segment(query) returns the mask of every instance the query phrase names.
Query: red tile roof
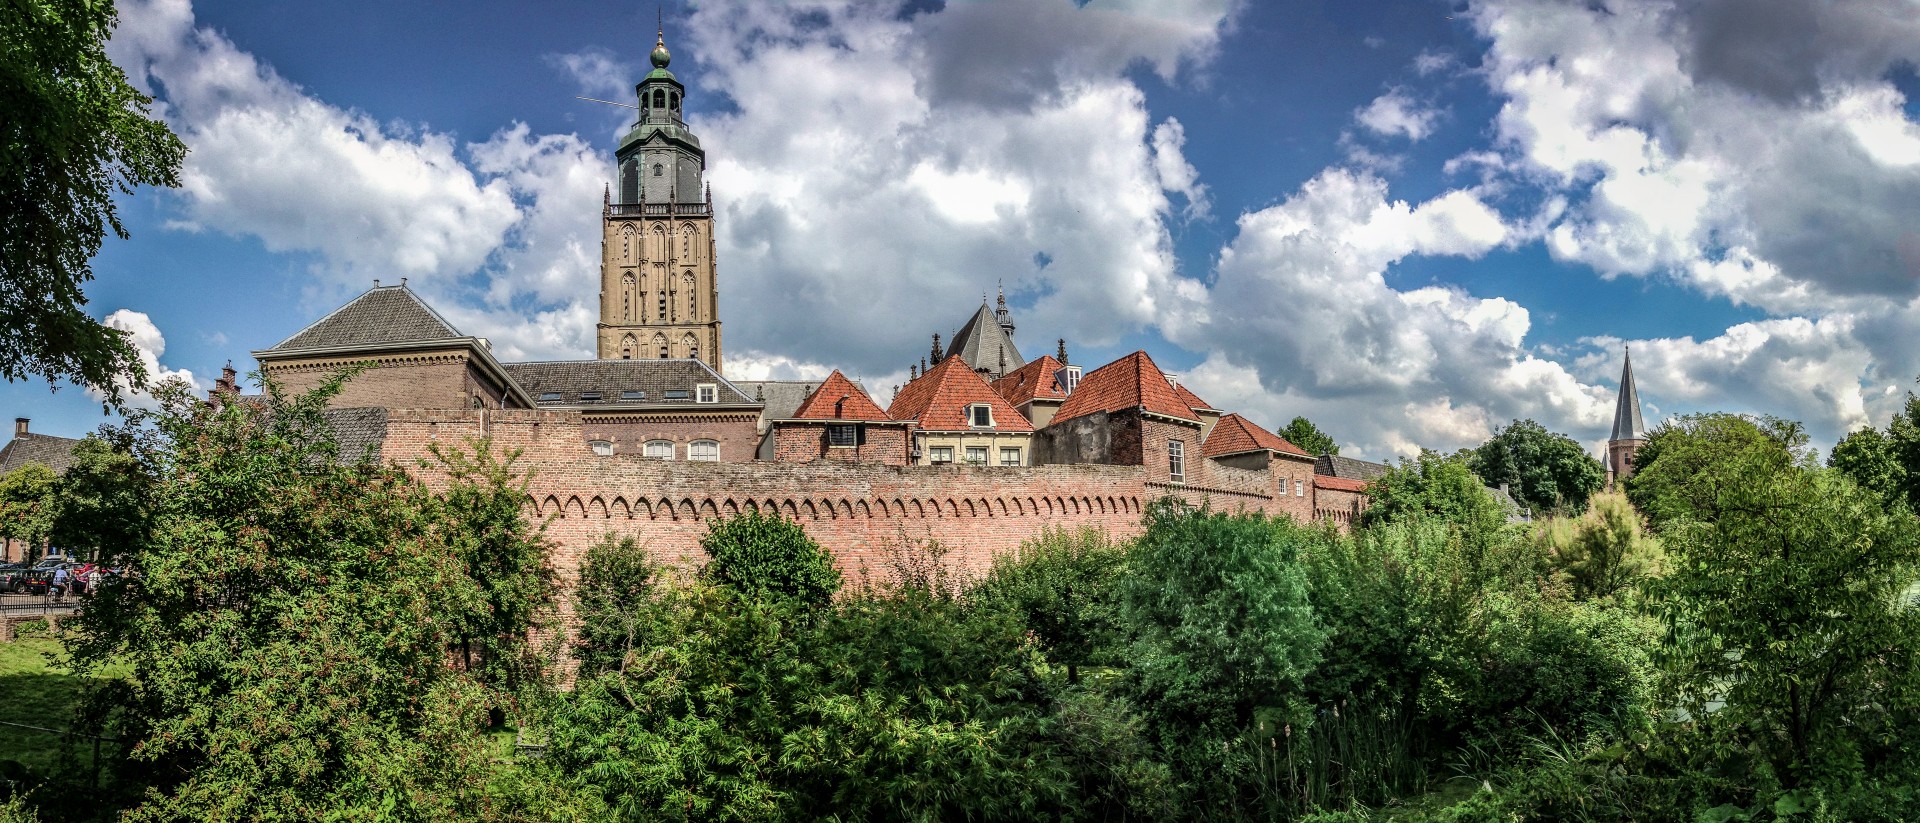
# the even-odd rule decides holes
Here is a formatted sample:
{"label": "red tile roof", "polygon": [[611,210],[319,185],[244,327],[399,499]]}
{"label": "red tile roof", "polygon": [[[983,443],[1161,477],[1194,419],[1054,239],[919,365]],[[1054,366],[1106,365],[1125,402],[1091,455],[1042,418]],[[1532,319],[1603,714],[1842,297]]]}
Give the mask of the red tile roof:
{"label": "red tile roof", "polygon": [[1218,412],[1218,410],[1189,390],[1183,385],[1174,382],[1173,387],[1178,398],[1190,408],[1197,412],[1204,410],[1212,412]]}
{"label": "red tile roof", "polygon": [[1137,351],[1085,375],[1054,418],[1056,422],[1090,414],[1142,407],[1150,413],[1198,422],[1192,408],[1181,400],[1174,388],[1144,351]]}
{"label": "red tile roof", "polygon": [[1059,384],[1056,375],[1064,366],[1050,355],[1030,362],[992,383],[993,390],[1016,407],[1036,399],[1062,401],[1067,398],[1067,394]]}
{"label": "red tile roof", "polygon": [[836,369],[792,414],[792,419],[882,421],[891,419],[869,396]]}
{"label": "red tile roof", "polygon": [[1305,451],[1279,436],[1262,428],[1236,413],[1231,413],[1222,417],[1211,430],[1203,446],[1203,454],[1208,457],[1215,457],[1264,450],[1310,457]]}
{"label": "red tile roof", "polygon": [[1367,490],[1369,483],[1361,480],[1316,474],[1314,478],[1315,488],[1356,492],[1363,492]]}
{"label": "red tile roof", "polygon": [[888,416],[896,420],[913,420],[925,431],[973,431],[968,419],[966,407],[978,403],[991,404],[995,430],[1005,432],[1029,432],[1033,430],[1031,423],[1003,398],[961,357],[951,355],[900,390],[887,410]]}

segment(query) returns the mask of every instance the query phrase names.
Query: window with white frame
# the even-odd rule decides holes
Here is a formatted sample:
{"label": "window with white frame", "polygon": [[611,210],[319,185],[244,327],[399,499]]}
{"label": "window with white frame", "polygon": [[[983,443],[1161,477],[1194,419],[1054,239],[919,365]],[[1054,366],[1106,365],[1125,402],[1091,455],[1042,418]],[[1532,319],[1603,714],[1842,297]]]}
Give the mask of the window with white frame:
{"label": "window with white frame", "polygon": [[1295,492],[1296,496],[1304,496],[1304,479],[1295,479]]}
{"label": "window with white frame", "polygon": [[688,447],[688,461],[717,462],[721,459],[718,441],[711,440],[697,440],[691,442]]}
{"label": "window with white frame", "polygon": [[928,452],[930,464],[948,464],[952,463],[954,454],[952,446],[935,446],[929,448]]}
{"label": "window with white frame", "polygon": [[672,441],[664,440],[651,440],[644,443],[643,456],[648,459],[673,460],[675,455],[675,446]]}
{"label": "window with white frame", "polygon": [[1171,482],[1184,482],[1184,442],[1177,440],[1171,440],[1168,444],[1169,465]]}
{"label": "window with white frame", "polygon": [[717,384],[698,384],[696,387],[696,402],[701,403],[717,403]]}
{"label": "window with white frame", "polygon": [[613,444],[609,441],[603,440],[592,440],[589,444],[595,454],[601,456],[611,456],[614,452]]}
{"label": "window with white frame", "polygon": [[1007,448],[1003,447],[1000,451],[1000,466],[1019,466],[1022,464],[1021,457],[1021,450],[1018,448]]}
{"label": "window with white frame", "polygon": [[968,407],[968,418],[970,426],[977,428],[990,428],[994,425],[992,413],[992,406],[988,404],[973,404]]}
{"label": "window with white frame", "polygon": [[988,448],[984,446],[966,447],[965,454],[967,463],[971,465],[987,465],[988,461]]}
{"label": "window with white frame", "polygon": [[829,447],[852,447],[858,445],[858,435],[855,424],[830,424],[827,428],[827,438]]}

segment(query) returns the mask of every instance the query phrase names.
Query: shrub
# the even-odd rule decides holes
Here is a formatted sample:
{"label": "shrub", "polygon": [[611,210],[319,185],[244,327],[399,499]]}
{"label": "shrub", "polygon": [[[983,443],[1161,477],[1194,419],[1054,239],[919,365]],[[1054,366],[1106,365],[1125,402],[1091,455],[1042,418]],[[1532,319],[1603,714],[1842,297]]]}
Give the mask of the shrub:
{"label": "shrub", "polygon": [[1585,514],[1577,518],[1550,517],[1535,525],[1534,538],[1569,582],[1575,597],[1585,599],[1612,597],[1646,576],[1658,573],[1662,554],[1659,542],[1646,533],[1638,513],[1623,494],[1606,493],[1593,496]]}
{"label": "shrub", "polygon": [[808,536],[799,524],[776,515],[750,511],[734,517],[711,521],[709,533],[700,542],[710,558],[705,572],[708,579],[748,597],[786,599],[814,607],[824,606],[841,586],[841,578],[830,555]]}
{"label": "shrub", "polygon": [[969,593],[975,607],[1009,613],[1036,639],[1051,660],[1066,667],[1069,683],[1079,683],[1080,667],[1107,661],[1115,641],[1115,586],[1124,558],[1123,549],[1098,529],[1084,528],[1080,531],[1050,530],[1023,544],[1017,552],[996,558],[991,570]]}

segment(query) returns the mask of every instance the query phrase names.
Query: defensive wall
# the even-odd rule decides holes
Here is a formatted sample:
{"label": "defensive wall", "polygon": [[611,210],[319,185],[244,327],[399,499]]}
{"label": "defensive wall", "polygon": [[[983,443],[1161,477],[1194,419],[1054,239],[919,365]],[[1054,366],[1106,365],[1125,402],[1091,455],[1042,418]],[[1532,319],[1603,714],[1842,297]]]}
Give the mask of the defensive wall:
{"label": "defensive wall", "polygon": [[887,569],[901,549],[936,539],[947,552],[943,562],[956,574],[973,576],[1047,527],[1097,527],[1121,539],[1138,534],[1146,505],[1170,495],[1220,510],[1292,513],[1290,504],[1253,490],[1267,485],[1236,473],[1232,489],[1149,481],[1143,467],[1086,464],[1021,467],[961,466],[900,466],[828,460],[807,463],[659,461],[631,455],[599,456],[585,442],[579,413],[529,410],[386,410],[379,457],[413,469],[434,444],[465,447],[473,438],[488,437],[497,451],[520,450],[519,467],[532,472],[528,504],[531,515],[544,519],[555,546],[553,564],[568,583],[576,576],[586,549],[608,534],[635,537],[659,563],[690,568],[705,560],[699,544],[710,519],[756,510],[776,512],[799,522],[816,541],[830,550],[850,580]]}

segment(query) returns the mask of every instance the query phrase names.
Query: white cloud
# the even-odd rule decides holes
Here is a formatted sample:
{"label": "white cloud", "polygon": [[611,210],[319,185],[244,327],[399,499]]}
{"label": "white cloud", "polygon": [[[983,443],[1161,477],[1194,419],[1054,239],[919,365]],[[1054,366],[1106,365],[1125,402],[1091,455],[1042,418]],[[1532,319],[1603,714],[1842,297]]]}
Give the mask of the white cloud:
{"label": "white cloud", "polygon": [[[102,322],[105,326],[127,333],[146,374],[147,385],[156,388],[167,382],[179,381],[197,389],[203,386],[190,370],[169,368],[159,363],[166,350],[166,342],[163,335],[147,314],[127,309],[120,309],[108,315]],[[114,381],[122,397],[132,406],[151,409],[159,404],[149,392],[134,390],[126,377],[117,377]],[[104,400],[108,393],[99,388],[88,386],[85,391],[96,400]]]}
{"label": "white cloud", "polygon": [[1169,117],[1154,128],[1152,138],[1154,168],[1163,190],[1179,194],[1187,201],[1186,214],[1193,219],[1208,216],[1210,206],[1207,197],[1207,186],[1198,182],[1199,173],[1185,158],[1182,152],[1186,138],[1184,126],[1176,119]]}
{"label": "white cloud", "polygon": [[1356,120],[1374,133],[1389,137],[1403,137],[1410,141],[1416,142],[1432,134],[1441,115],[1441,111],[1417,101],[1404,87],[1394,87],[1354,113]]}

